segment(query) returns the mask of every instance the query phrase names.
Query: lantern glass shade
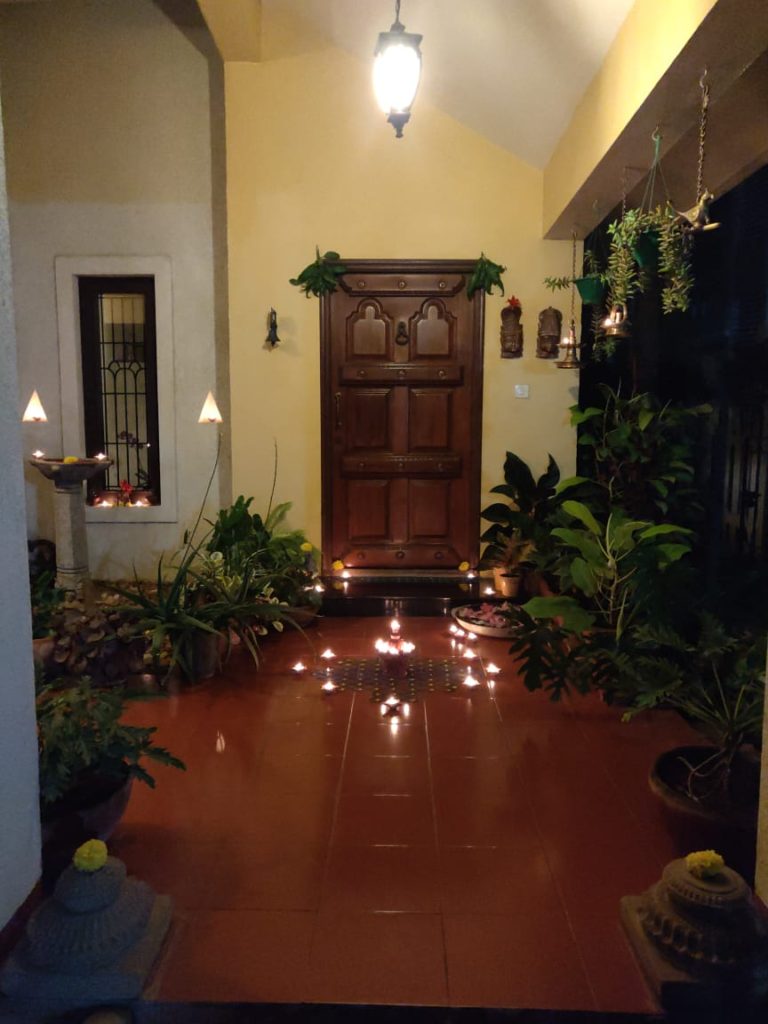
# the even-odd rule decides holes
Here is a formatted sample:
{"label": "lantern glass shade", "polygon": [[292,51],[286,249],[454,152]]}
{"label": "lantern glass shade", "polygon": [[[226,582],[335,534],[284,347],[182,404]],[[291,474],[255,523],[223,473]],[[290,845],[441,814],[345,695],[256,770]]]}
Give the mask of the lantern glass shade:
{"label": "lantern glass shade", "polygon": [[209,390],[201,411],[198,422],[202,423],[219,424],[224,422],[212,392]]}
{"label": "lantern glass shade", "polygon": [[421,56],[418,45],[421,37],[400,31],[381,33],[376,50],[373,72],[373,86],[376,99],[381,111],[387,114],[408,112],[413,102],[418,88],[421,71]]}
{"label": "lantern glass shade", "polygon": [[33,390],[32,394],[22,417],[22,422],[47,422],[47,416],[40,400],[37,390]]}

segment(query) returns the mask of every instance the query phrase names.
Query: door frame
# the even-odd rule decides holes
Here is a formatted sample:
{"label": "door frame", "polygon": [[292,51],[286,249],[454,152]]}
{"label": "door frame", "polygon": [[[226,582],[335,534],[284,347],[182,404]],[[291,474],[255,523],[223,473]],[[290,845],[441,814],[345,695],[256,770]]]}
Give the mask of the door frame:
{"label": "door frame", "polygon": [[[331,301],[329,296],[322,295],[320,301],[321,468],[322,572],[332,574],[331,558],[333,497],[332,493],[333,441],[332,419],[333,415],[332,395],[336,386],[332,380]],[[471,386],[476,399],[470,411],[470,435],[478,442],[471,445],[465,470],[468,480],[470,496],[469,519],[477,522],[477,533],[471,544],[470,562],[474,567],[479,559],[480,537],[480,507],[481,489],[485,306],[483,289],[478,289],[468,302],[474,305],[474,325],[471,364],[466,367],[465,386]],[[346,269],[346,274],[364,273],[461,273],[467,279],[476,267],[476,260],[442,259],[343,259],[339,261]],[[456,570],[423,570],[430,575],[457,575]],[[349,570],[354,575],[363,575],[358,570]],[[393,575],[384,570],[381,575]]]}

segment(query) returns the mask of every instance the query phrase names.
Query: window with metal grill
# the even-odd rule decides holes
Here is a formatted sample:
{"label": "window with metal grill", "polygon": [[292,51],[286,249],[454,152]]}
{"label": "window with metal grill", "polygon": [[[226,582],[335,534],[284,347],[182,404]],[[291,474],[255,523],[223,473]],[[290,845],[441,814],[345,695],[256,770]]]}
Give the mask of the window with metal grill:
{"label": "window with metal grill", "polygon": [[159,504],[161,493],[159,447],[154,277],[149,276],[101,277],[81,276],[78,280],[80,316],[86,454],[92,457],[102,452],[112,460],[112,465],[89,483],[88,497],[91,504]]}

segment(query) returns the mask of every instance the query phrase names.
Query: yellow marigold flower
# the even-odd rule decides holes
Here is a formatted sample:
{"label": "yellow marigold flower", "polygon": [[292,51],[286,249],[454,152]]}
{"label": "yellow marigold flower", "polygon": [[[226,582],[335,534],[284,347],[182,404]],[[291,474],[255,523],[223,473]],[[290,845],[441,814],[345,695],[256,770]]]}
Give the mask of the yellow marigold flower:
{"label": "yellow marigold flower", "polygon": [[79,458],[74,456],[67,456],[63,458],[63,464],[70,464],[79,462]]}
{"label": "yellow marigold flower", "polygon": [[705,850],[689,853],[685,859],[687,868],[694,877],[701,879],[711,878],[719,874],[725,865],[723,857],[714,850]]}
{"label": "yellow marigold flower", "polygon": [[332,562],[332,568],[337,571],[344,569],[344,565],[343,561],[337,559]]}
{"label": "yellow marigold flower", "polygon": [[462,561],[459,565],[458,567],[460,571],[465,572],[469,570],[470,566],[468,561]]}
{"label": "yellow marigold flower", "polygon": [[107,846],[102,840],[92,839],[81,845],[74,853],[72,863],[78,871],[90,873],[97,871],[106,864],[108,856]]}
{"label": "yellow marigold flower", "polygon": [[302,551],[306,552],[310,552],[313,550],[313,546],[310,542],[306,541],[300,545]]}

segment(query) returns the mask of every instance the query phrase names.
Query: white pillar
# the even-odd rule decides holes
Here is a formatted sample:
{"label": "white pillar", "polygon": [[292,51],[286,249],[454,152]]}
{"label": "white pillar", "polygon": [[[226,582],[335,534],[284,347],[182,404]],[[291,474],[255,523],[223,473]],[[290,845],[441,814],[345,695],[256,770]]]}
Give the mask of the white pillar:
{"label": "white pillar", "polygon": [[80,481],[75,484],[55,485],[54,500],[56,550],[56,585],[68,591],[79,591],[89,575],[89,566],[85,518],[85,505],[83,493],[83,485]]}
{"label": "white pillar", "polygon": [[4,925],[29,894],[40,874],[40,843],[38,797],[38,773],[31,624],[26,533],[22,443],[17,376],[16,349],[2,117],[0,109],[0,432],[4,469],[0,489],[0,585],[4,588],[0,602],[0,928]]}

